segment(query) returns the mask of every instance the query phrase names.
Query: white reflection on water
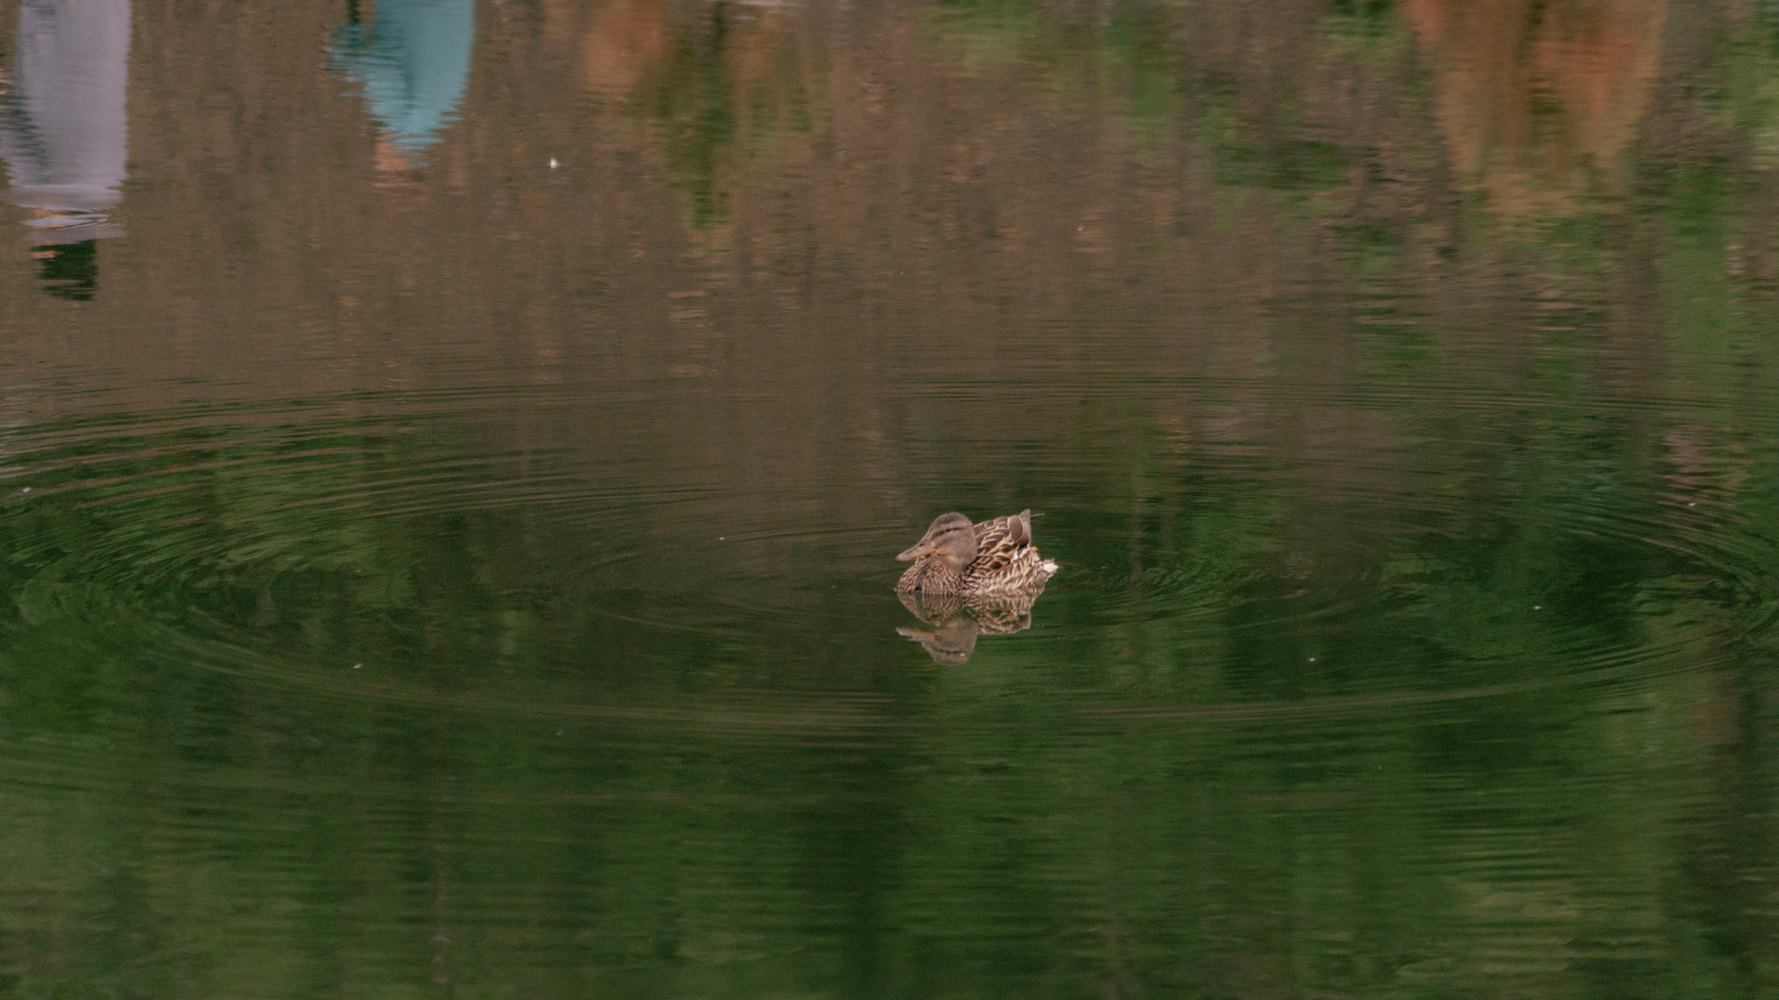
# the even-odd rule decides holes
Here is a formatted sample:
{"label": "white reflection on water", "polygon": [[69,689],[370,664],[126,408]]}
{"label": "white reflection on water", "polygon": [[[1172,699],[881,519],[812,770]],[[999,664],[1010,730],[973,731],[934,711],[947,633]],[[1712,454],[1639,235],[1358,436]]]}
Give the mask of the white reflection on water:
{"label": "white reflection on water", "polygon": [[11,183],[7,200],[33,213],[25,222],[37,247],[41,273],[53,295],[77,299],[90,299],[96,282],[95,240],[122,234],[107,212],[119,202],[126,169],[127,134],[126,91],[132,16],[128,0],[77,3],[70,0],[27,0],[20,8],[14,79],[0,111],[0,154],[7,162]]}

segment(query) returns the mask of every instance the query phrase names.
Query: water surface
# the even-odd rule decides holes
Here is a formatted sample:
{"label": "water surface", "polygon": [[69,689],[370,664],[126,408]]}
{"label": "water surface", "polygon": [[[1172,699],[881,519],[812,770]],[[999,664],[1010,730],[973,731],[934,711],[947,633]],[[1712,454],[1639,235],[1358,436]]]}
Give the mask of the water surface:
{"label": "water surface", "polygon": [[[21,0],[4,6],[0,298],[0,988],[15,996],[1767,996],[1779,988],[1779,762],[1774,757],[1779,608],[1778,186],[1779,21],[1752,3],[894,3],[845,6],[578,0],[170,7]],[[934,655],[910,639],[893,557],[946,509],[985,518],[1026,508],[1057,575],[1019,628],[988,629]]]}

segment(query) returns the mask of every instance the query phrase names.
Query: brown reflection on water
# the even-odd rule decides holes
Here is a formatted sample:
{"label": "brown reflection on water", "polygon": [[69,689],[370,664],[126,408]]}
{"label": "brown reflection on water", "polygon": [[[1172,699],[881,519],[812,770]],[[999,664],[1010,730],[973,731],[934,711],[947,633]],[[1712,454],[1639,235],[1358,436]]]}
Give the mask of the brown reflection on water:
{"label": "brown reflection on water", "polygon": [[595,93],[626,99],[639,79],[661,55],[669,42],[665,5],[659,0],[618,0],[587,10],[583,4],[558,0],[545,8],[552,33],[578,52],[577,62],[581,85]]}
{"label": "brown reflection on water", "polygon": [[[106,290],[80,312],[31,293],[33,261],[0,259],[10,332],[0,355],[23,371],[78,374],[84,402],[146,409],[185,401],[542,385],[582,387],[585,405],[528,411],[509,426],[514,439],[565,441],[596,465],[626,446],[655,464],[768,494],[779,483],[822,484],[820,522],[859,508],[879,517],[960,499],[924,496],[934,457],[909,446],[949,435],[944,469],[992,479],[1013,442],[1054,467],[1184,467],[1212,453],[1315,463],[1319,488],[1399,482],[1413,467],[1399,416],[1350,403],[1393,336],[1414,356],[1446,364],[1421,393],[1479,386],[1502,399],[1524,394],[1553,320],[1547,277],[1465,245],[1420,112],[1399,97],[1420,79],[1400,66],[1345,59],[1301,19],[1236,16],[1248,8],[1189,8],[1179,13],[1194,59],[1175,60],[1166,16],[1147,21],[1154,88],[1179,100],[1152,114],[1136,102],[1142,46],[1042,18],[969,20],[959,8],[884,5],[828,10],[556,0],[535,20],[500,5],[478,5],[477,42],[461,111],[418,168],[392,160],[353,86],[317,56],[341,15],[302,7],[231,8],[201,22],[140,10],[130,76],[131,238],[109,247]],[[1660,7],[1605,7],[1588,18],[1551,9],[1514,63],[1504,43],[1472,53],[1501,17],[1424,4],[1412,8],[1415,28],[1439,52],[1441,100],[1500,101],[1549,76],[1586,151],[1622,142],[1646,104],[1655,40],[1638,40],[1635,24],[1660,25]],[[1618,339],[1649,355],[1648,309],[1606,319]],[[1304,179],[1303,162],[1324,145],[1342,168]],[[1354,259],[1352,232],[1380,235],[1370,262]],[[189,51],[234,51],[238,64],[182,59]],[[627,428],[623,438],[584,433],[602,421]],[[1492,331],[1482,342],[1450,332],[1478,325]],[[1248,176],[1231,164],[1271,160]]]}
{"label": "brown reflection on water", "polygon": [[[1168,475],[1219,455],[1304,471],[1303,496],[1404,496],[1421,459],[1408,448],[1426,421],[1355,402],[1387,356],[1419,364],[1428,418],[1465,391],[1485,443],[1505,401],[1532,393],[1546,329],[1563,336],[1594,318],[1551,317],[1544,276],[1466,242],[1422,112],[1402,96],[1422,84],[1407,64],[1348,59],[1304,17],[1259,17],[1240,5],[1152,12],[1135,43],[1061,19],[969,18],[967,9],[894,4],[828,9],[555,0],[535,19],[484,3],[460,113],[419,166],[392,156],[354,88],[318,56],[340,13],[299,7],[229,8],[201,22],[140,9],[130,75],[131,238],[109,247],[105,290],[81,311],[30,293],[33,261],[0,258],[9,332],[0,357],[20,371],[76,378],[84,394],[19,393],[10,404],[48,411],[501,386],[570,386],[565,406],[518,407],[489,433],[571,449],[588,468],[627,467],[652,484],[720,483],[807,524],[900,519],[1012,474],[1033,480],[1000,501],[1041,502],[1111,469],[1134,470],[1135,510],[1168,488]],[[1522,47],[1473,48],[1505,17],[1421,4],[1411,18],[1437,59],[1444,120],[1457,147],[1494,135],[1486,109],[1517,106],[1519,140],[1532,141],[1523,83],[1550,78],[1583,153],[1619,148],[1644,109],[1657,40],[1637,39],[1635,25],[1661,26],[1659,6],[1547,15]],[[1602,369],[1659,352],[1646,309],[1605,318],[1610,338],[1583,362]],[[1318,499],[1293,521],[1309,546],[1352,513]],[[1619,284],[1638,287],[1654,248],[1633,244]],[[190,61],[189,51],[232,51],[238,62]],[[1155,111],[1139,101],[1144,86],[1172,97]],[[1191,37],[1191,60],[1168,47]]]}
{"label": "brown reflection on water", "polygon": [[[890,5],[824,9],[555,0],[535,19],[484,3],[461,112],[419,166],[394,160],[353,88],[318,55],[341,13],[297,7],[229,8],[201,22],[140,9],[130,75],[131,238],[109,247],[105,291],[80,311],[31,293],[32,261],[0,260],[9,331],[0,356],[19,371],[77,378],[84,394],[19,393],[10,405],[53,410],[506,386],[571,386],[565,406],[518,407],[490,433],[572,449],[587,468],[626,467],[651,483],[718,482],[811,524],[898,519],[1008,475],[1028,476],[1019,503],[1078,488],[1105,469],[1133,470],[1134,510],[1169,488],[1168,476],[1220,455],[1304,471],[1304,496],[1405,496],[1422,459],[1407,447],[1427,420],[1354,403],[1391,349],[1419,365],[1428,419],[1466,390],[1481,443],[1507,422],[1489,402],[1533,394],[1544,329],[1556,331],[1541,275],[1466,244],[1412,93],[1421,78],[1398,64],[1347,59],[1303,17],[1259,17],[1242,5],[1151,12],[1138,41],[1043,18],[970,19],[965,8]],[[1606,5],[1589,15],[1552,9],[1540,22],[1419,3],[1411,22],[1437,58],[1440,91],[1448,142],[1466,149],[1500,132],[1533,141],[1525,87],[1547,79],[1575,136],[1560,145],[1595,158],[1620,148],[1646,105],[1662,8]],[[1618,341],[1654,355],[1647,309],[1604,319],[1615,338],[1582,362],[1610,371]],[[1309,549],[1352,512],[1319,500],[1293,521]],[[1156,112],[1137,100],[1143,85],[1173,97]],[[236,63],[184,59],[190,51],[233,51]],[[1379,235],[1363,260],[1350,233]],[[1654,251],[1634,244],[1625,251],[1638,268]],[[1193,38],[1191,60],[1168,46]]]}
{"label": "brown reflection on water", "polygon": [[1622,156],[1648,106],[1663,50],[1667,0],[1587,0],[1547,3],[1531,0],[1479,4],[1457,0],[1409,0],[1404,6],[1434,69],[1441,125],[1462,179],[1488,192],[1493,210],[1515,215],[1573,211],[1572,196],[1591,192],[1617,193],[1625,177]]}
{"label": "brown reflection on water", "polygon": [[[734,436],[776,451],[777,427],[833,426],[867,447],[905,436],[906,405],[885,405],[915,384],[963,383],[1083,361],[1103,370],[1160,361],[1167,370],[1195,369],[1207,295],[1232,322],[1253,321],[1274,235],[1261,206],[1238,210],[1225,231],[1200,180],[1178,181],[1179,142],[1163,138],[1160,163],[1127,163],[1128,137],[1090,89],[1044,98],[1044,73],[1018,63],[966,70],[925,38],[917,8],[870,8],[836,20],[771,11],[673,10],[642,4],[555,4],[545,27],[483,5],[465,105],[419,169],[392,159],[352,86],[316,56],[338,13],[295,8],[231,9],[201,23],[143,11],[131,75],[132,151],[141,192],[109,291],[75,315],[15,294],[32,275],[16,257],[2,274],[19,334],[4,348],[9,359],[92,373],[89,385],[122,406],[158,406],[194,398],[301,398],[325,393],[543,382],[607,386],[612,379],[669,376],[689,390],[665,406],[680,417],[645,429],[663,450],[760,459],[759,448],[737,448]],[[1110,324],[1162,316],[1178,335],[1105,352],[1064,332],[1084,314]],[[175,57],[192,50],[234,51],[261,76]],[[1074,417],[1023,412],[1016,419],[1028,437],[1074,425]],[[724,93],[673,102],[676,86],[697,88],[700,58]],[[740,116],[729,133],[684,136],[708,113]],[[724,207],[699,231],[698,191]],[[825,448],[783,449],[784,461],[806,465]],[[1266,354],[1264,343],[1229,346],[1232,359]]]}

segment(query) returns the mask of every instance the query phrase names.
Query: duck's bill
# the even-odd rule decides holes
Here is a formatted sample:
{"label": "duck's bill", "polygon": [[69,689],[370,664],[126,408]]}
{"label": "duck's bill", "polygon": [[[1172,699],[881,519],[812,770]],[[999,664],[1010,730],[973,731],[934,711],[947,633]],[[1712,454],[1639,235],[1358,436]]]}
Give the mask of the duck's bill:
{"label": "duck's bill", "polygon": [[896,561],[911,561],[936,551],[933,545],[929,540],[922,540],[896,556]]}

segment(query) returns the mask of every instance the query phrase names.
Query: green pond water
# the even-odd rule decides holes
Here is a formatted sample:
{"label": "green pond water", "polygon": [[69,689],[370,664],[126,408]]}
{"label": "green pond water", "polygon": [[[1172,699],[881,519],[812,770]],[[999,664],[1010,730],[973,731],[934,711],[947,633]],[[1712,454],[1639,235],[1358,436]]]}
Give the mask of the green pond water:
{"label": "green pond water", "polygon": [[[1111,998],[1774,997],[1779,979],[1779,13],[1752,1],[731,3],[666,0],[391,0],[306,4],[0,2],[0,486],[0,996],[33,997]],[[892,592],[900,552],[944,510],[985,518],[1026,509],[1056,576],[1029,610],[923,621]]]}

